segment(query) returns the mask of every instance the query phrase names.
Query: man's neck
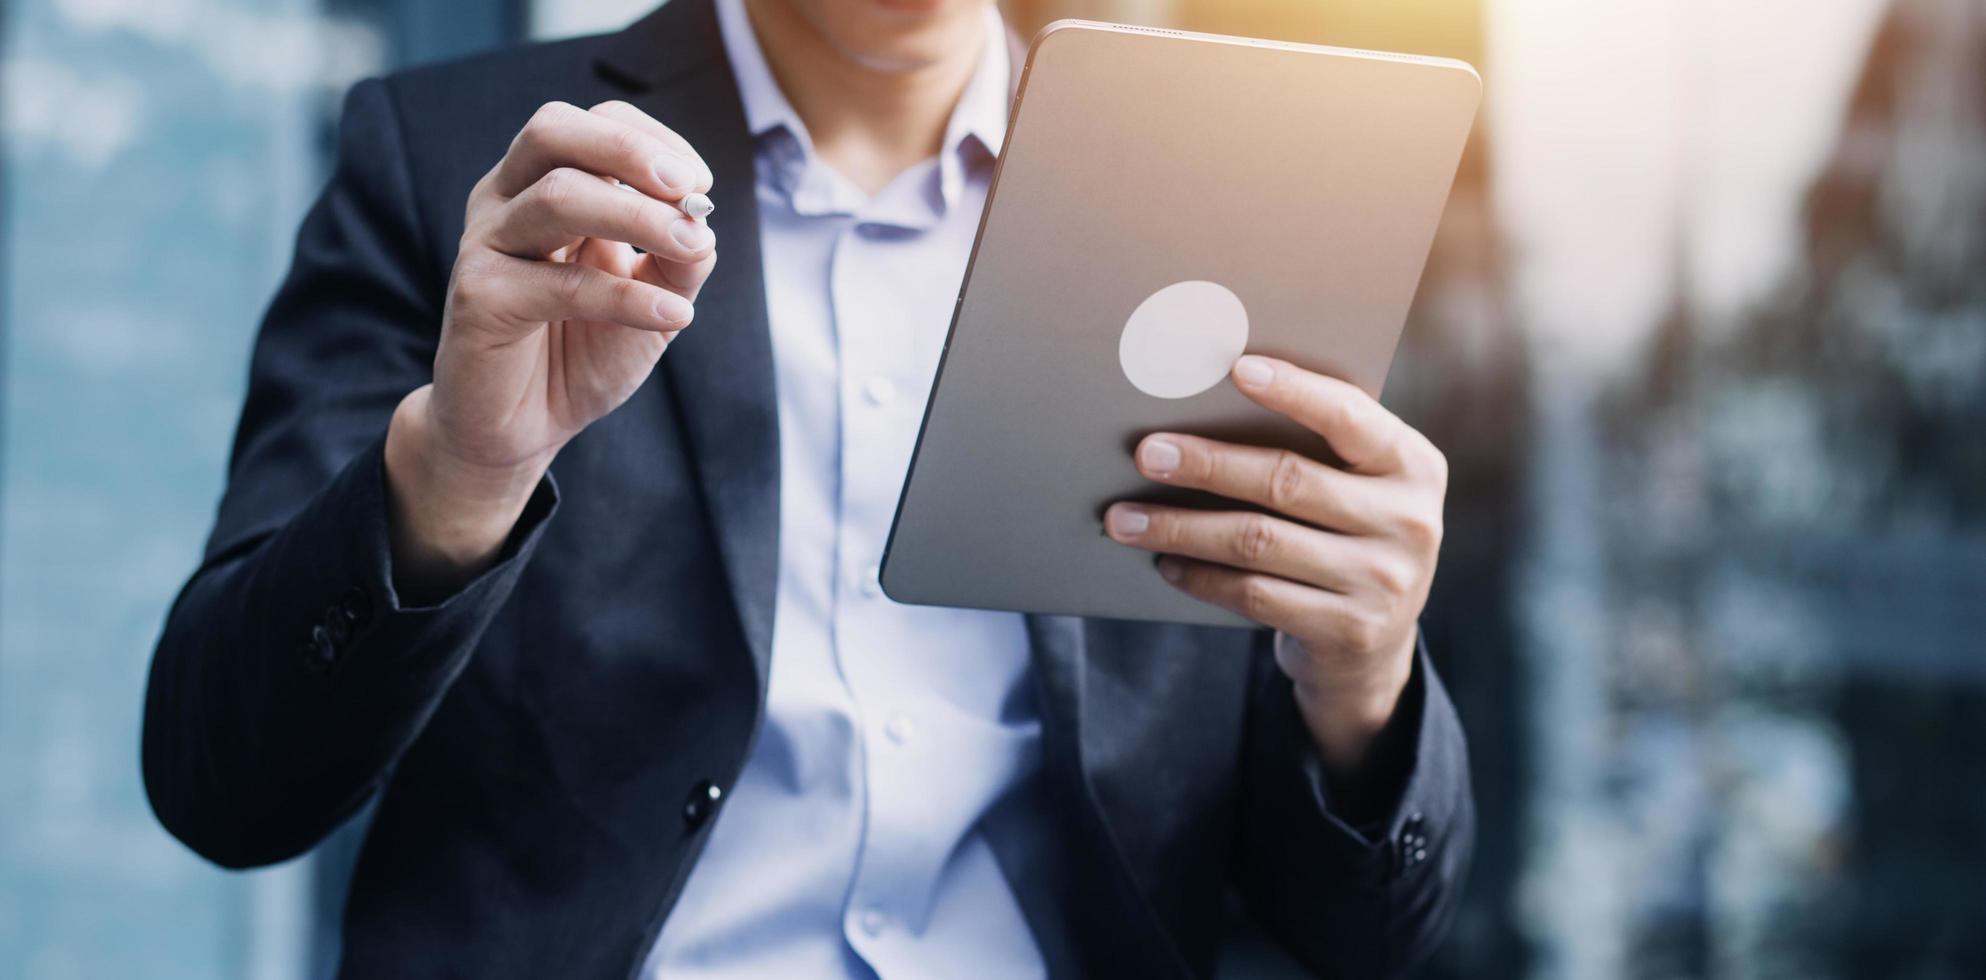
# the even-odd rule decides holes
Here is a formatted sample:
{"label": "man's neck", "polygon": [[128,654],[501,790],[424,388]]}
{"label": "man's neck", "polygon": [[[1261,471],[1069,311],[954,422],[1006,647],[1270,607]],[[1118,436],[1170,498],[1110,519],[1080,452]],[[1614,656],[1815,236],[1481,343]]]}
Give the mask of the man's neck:
{"label": "man's neck", "polygon": [[939,152],[949,117],[976,69],[985,38],[978,35],[934,62],[899,69],[871,67],[836,48],[790,4],[781,0],[746,0],[745,7],[771,72],[805,127],[821,160],[872,196],[905,170]]}

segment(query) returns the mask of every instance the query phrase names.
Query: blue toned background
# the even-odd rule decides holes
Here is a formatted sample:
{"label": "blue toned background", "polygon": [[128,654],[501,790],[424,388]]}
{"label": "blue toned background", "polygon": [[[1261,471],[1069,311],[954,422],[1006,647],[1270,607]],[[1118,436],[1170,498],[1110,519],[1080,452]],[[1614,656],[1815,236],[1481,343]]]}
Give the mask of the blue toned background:
{"label": "blue toned background", "polygon": [[518,35],[526,21],[522,6],[467,0],[17,0],[4,5],[0,228],[4,386],[0,467],[0,819],[0,977],[297,977],[323,949],[313,873],[305,863],[234,877],[210,868],[171,841],[152,819],[134,768],[146,661],[167,603],[197,557],[220,487],[251,339],[261,308],[285,269],[296,224],[321,182],[339,97],[350,81],[398,63],[487,47]]}
{"label": "blue toned background", "polygon": [[[1482,67],[1489,97],[1443,224],[1386,400],[1448,451],[1455,475],[1430,638],[1471,733],[1483,835],[1465,910],[1429,976],[1587,978],[1986,977],[1986,436],[1986,65],[1986,7],[1968,0],[1008,0],[1023,33],[1056,16],[1082,16],[1464,57]],[[352,827],[300,862],[246,875],[207,867],[156,827],[137,776],[137,730],[148,653],[173,593],[194,564],[218,495],[252,335],[302,212],[322,182],[340,94],[357,77],[523,39],[608,29],[640,15],[647,0],[10,0],[0,7],[0,978],[312,978],[331,963]],[[1248,977],[1272,968],[1244,955],[1229,972]]]}

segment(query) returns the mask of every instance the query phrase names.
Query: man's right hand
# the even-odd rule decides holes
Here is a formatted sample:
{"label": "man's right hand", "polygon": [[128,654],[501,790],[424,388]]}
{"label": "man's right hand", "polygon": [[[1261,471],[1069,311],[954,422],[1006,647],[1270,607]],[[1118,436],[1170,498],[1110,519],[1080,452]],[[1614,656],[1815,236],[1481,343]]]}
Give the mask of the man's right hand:
{"label": "man's right hand", "polygon": [[715,239],[708,226],[667,204],[710,188],[713,176],[693,148],[674,132],[627,103],[609,102],[587,111],[558,102],[543,106],[469,195],[463,238],[448,290],[433,382],[407,395],[392,418],[385,449],[396,588],[409,605],[447,597],[491,565],[554,456],[577,432],[622,404],[645,380],[670,342],[692,319],[694,299],[715,263]]}

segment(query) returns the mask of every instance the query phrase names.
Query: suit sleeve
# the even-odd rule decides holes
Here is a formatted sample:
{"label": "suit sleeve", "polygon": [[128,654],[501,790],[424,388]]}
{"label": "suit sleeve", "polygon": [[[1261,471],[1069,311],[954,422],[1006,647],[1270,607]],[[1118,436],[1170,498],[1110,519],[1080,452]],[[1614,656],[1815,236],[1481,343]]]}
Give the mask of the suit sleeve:
{"label": "suit sleeve", "polygon": [[1292,688],[1265,648],[1258,654],[1248,739],[1239,857],[1241,894],[1252,916],[1305,967],[1320,977],[1369,978],[1400,976],[1426,957],[1443,934],[1457,904],[1475,840],[1475,815],[1463,732],[1453,706],[1431,664],[1423,642],[1395,724],[1408,726],[1379,818],[1356,825],[1334,807],[1320,761],[1295,704]]}
{"label": "suit sleeve", "polygon": [[347,97],[334,175],[300,228],[293,265],[260,328],[222,504],[201,565],[175,600],[153,658],[145,707],[141,764],[150,801],[163,826],[194,850],[224,867],[248,867],[281,861],[306,851],[364,803],[419,733],[506,598],[557,503],[550,477],[541,483],[493,568],[438,606],[406,608],[393,589],[382,450],[388,421],[402,396],[430,380],[445,280],[416,218],[408,161],[387,83],[367,80]]}

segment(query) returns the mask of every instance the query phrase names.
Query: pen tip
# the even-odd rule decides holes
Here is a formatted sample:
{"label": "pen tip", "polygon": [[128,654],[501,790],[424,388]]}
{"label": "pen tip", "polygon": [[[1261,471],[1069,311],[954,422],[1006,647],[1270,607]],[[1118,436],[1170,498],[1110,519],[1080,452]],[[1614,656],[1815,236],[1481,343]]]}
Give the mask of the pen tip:
{"label": "pen tip", "polygon": [[714,212],[714,204],[705,194],[693,192],[682,198],[682,205],[684,212],[694,218],[704,218]]}

